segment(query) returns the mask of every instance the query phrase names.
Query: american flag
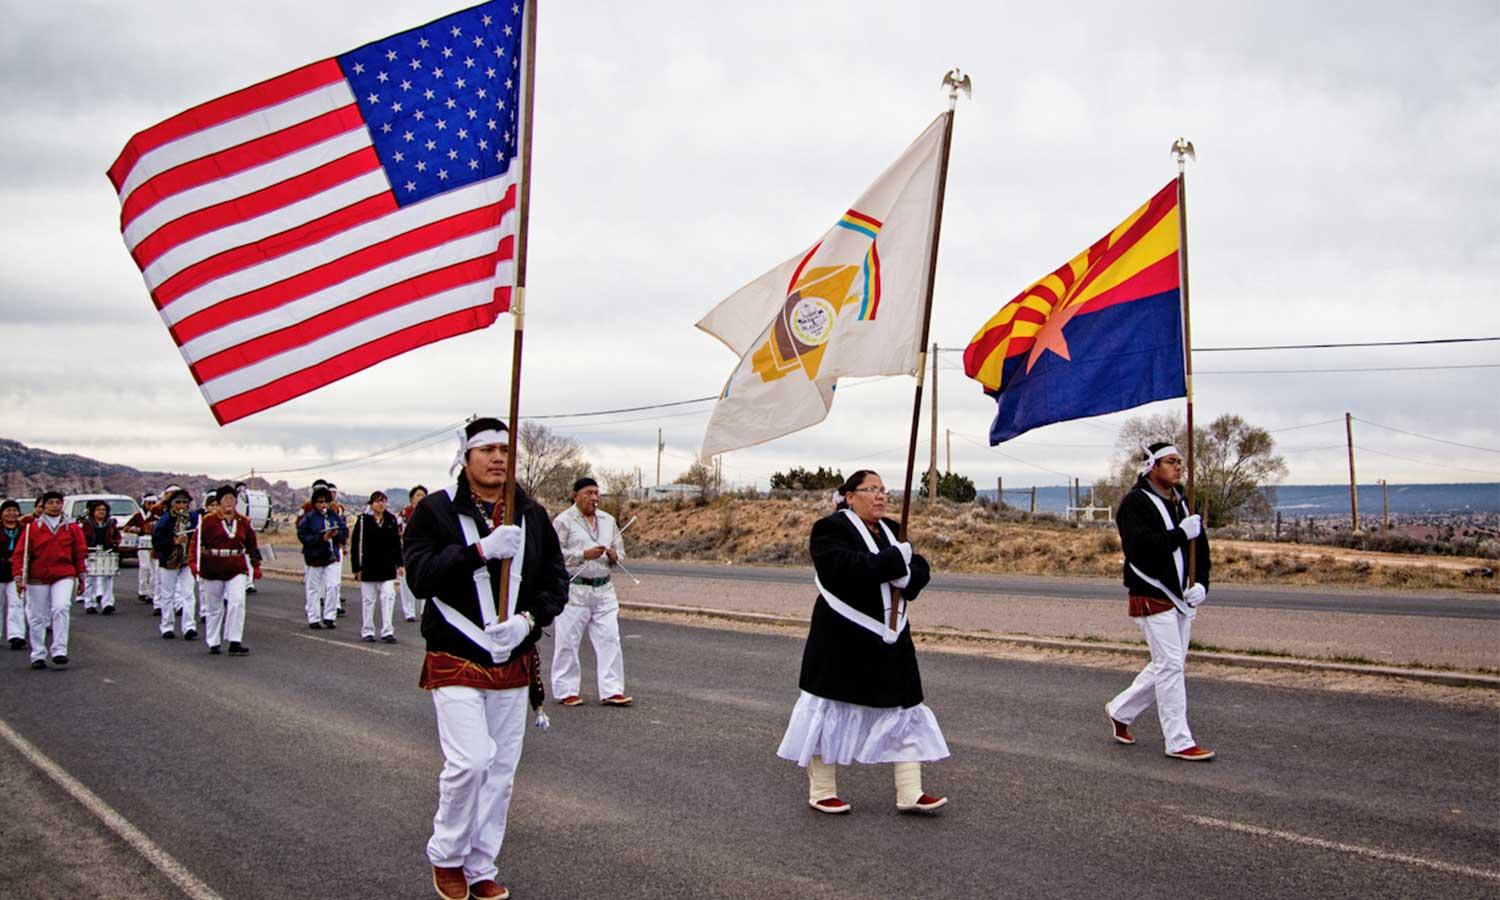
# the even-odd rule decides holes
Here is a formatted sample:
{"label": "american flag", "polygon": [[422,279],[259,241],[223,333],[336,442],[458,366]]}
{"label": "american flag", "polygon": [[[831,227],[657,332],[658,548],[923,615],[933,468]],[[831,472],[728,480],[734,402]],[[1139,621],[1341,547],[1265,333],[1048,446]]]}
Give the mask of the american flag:
{"label": "american flag", "polygon": [[171,335],[220,425],[282,403],[414,348],[489,325],[510,306],[516,233],[522,86],[524,0],[505,0],[477,6],[194,107],[132,137],[108,173],[120,197],[122,234]]}

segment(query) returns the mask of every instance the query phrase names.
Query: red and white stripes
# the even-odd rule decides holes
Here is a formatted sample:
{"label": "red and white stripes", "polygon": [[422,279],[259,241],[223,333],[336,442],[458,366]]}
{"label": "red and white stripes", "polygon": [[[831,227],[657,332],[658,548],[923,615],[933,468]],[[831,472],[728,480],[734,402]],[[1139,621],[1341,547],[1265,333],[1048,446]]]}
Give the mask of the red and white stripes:
{"label": "red and white stripes", "polygon": [[162,317],[216,418],[222,424],[281,403],[410,349],[488,325],[509,307],[513,270],[518,162],[501,176],[475,182],[402,208],[397,201],[351,90],[336,60],[325,60],[188,110],[134,136],[108,171],[120,197],[122,234]]}

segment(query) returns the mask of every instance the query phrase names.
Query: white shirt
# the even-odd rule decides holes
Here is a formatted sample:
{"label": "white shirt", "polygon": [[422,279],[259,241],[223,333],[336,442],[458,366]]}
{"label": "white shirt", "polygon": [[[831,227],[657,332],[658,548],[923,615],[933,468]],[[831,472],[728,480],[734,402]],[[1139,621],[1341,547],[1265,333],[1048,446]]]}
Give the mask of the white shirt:
{"label": "white shirt", "polygon": [[580,578],[601,578],[611,574],[607,554],[586,562],[583,555],[585,550],[600,546],[611,548],[621,560],[625,558],[623,543],[614,518],[602,509],[597,509],[592,522],[573,505],[558,515],[552,522],[562,548],[564,560],[569,572]]}

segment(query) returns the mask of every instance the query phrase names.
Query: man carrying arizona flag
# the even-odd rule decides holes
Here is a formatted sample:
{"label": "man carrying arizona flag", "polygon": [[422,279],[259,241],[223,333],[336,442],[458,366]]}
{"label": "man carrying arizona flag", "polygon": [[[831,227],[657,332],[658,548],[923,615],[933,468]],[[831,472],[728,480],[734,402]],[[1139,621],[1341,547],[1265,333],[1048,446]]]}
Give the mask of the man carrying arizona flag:
{"label": "man carrying arizona flag", "polygon": [[[1136,743],[1128,727],[1155,700],[1168,756],[1189,761],[1208,761],[1215,753],[1196,744],[1188,726],[1184,666],[1193,620],[1208,591],[1210,564],[1208,540],[1199,515],[1190,514],[1178,488],[1183,472],[1183,458],[1174,445],[1157,441],[1143,452],[1141,476],[1121,503],[1116,517],[1125,557],[1124,582],[1129,592],[1129,613],[1146,637],[1152,660],[1129,687],[1106,705],[1115,741],[1129,745]],[[1190,582],[1184,558],[1190,545],[1196,543],[1196,577]]]}

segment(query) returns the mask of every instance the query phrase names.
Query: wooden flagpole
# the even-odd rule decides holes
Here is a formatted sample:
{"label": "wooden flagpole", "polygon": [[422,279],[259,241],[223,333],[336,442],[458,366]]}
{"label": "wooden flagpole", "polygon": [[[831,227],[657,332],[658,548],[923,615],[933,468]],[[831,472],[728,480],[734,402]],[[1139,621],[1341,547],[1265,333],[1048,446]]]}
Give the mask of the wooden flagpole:
{"label": "wooden flagpole", "polygon": [[[534,98],[536,18],[538,0],[525,0],[523,31],[524,54],[521,119],[519,130],[521,171],[517,197],[517,231],[515,245],[515,282],[510,300],[513,325],[513,344],[508,421],[508,446],[502,524],[515,524],[515,488],[519,402],[523,355],[525,298],[531,177],[531,156]],[[502,616],[509,606],[511,558],[502,561],[498,611]]]}
{"label": "wooden flagpole", "polygon": [[[1195,490],[1193,388],[1189,287],[1187,207],[1185,180],[1185,163],[1187,158],[1197,159],[1192,142],[1180,137],[1171,148],[1178,165],[1177,183],[1179,196],[1179,263],[1183,333],[1186,400],[1186,496],[1189,515],[1196,511]],[[1196,581],[1196,551],[1197,539],[1189,542],[1188,550],[1186,587]]]}
{"label": "wooden flagpole", "polygon": [[[906,541],[911,505],[911,494],[916,453],[918,441],[921,409],[940,234],[945,195],[954,118],[958,94],[962,90],[967,97],[971,91],[971,79],[956,68],[945,74],[943,84],[948,90],[949,104],[942,145],[929,259],[929,267],[917,363],[912,416],[898,537],[900,541]],[[899,588],[892,588],[892,602],[888,627],[895,630],[899,621],[901,596]]]}

